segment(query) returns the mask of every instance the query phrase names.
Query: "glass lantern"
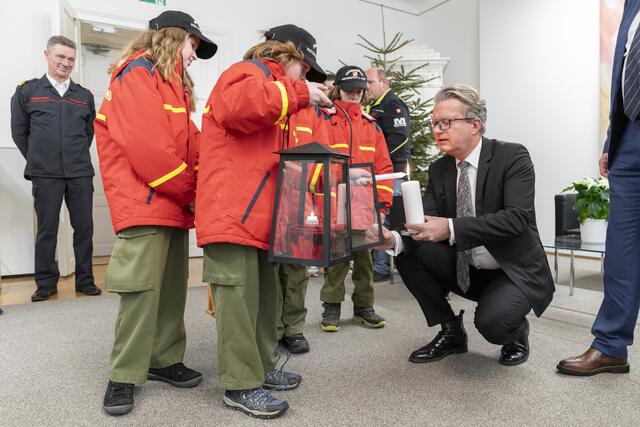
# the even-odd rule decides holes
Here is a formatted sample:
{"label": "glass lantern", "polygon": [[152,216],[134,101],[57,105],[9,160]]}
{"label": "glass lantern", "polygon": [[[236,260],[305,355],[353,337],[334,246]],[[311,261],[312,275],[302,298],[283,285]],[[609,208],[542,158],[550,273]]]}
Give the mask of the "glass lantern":
{"label": "glass lantern", "polygon": [[352,257],[351,220],[350,197],[345,196],[350,193],[348,156],[319,143],[314,142],[275,152],[280,156],[277,183],[269,250],[269,261],[325,267],[350,261]]}

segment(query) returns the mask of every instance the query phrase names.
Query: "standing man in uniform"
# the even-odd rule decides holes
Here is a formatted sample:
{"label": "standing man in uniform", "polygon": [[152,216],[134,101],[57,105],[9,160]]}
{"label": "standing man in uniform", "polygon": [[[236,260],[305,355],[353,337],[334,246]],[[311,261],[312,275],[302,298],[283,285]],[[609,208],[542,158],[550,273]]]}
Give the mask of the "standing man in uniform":
{"label": "standing man in uniform", "polygon": [[608,177],[610,186],[610,210],[607,232],[603,282],[604,298],[591,330],[594,338],[589,348],[581,355],[561,360],[557,366],[558,371],[569,375],[590,376],[601,373],[628,373],[630,369],[628,361],[628,347],[633,344],[635,326],[640,306],[640,273],[637,260],[640,253],[640,241],[637,237],[640,232],[640,155],[638,148],[640,131],[640,0],[626,0],[615,51],[612,71],[610,125],[607,137],[599,163],[600,175]]}
{"label": "standing man in uniform", "polygon": [[[367,95],[372,102],[367,107],[368,113],[376,120],[378,125],[382,130],[385,138],[392,163],[394,172],[406,172],[411,157],[412,139],[410,128],[410,116],[408,107],[400,97],[390,89],[387,77],[383,69],[377,68],[371,68],[366,71],[367,83]],[[374,250],[373,254],[374,262],[373,282],[382,282],[388,280],[390,276],[390,256],[383,251]],[[394,187],[394,196],[400,195],[400,184],[403,180],[395,180]],[[384,227],[390,228],[390,215],[386,215]]]}
{"label": "standing man in uniform", "polygon": [[48,65],[47,73],[39,79],[35,78],[19,84],[11,101],[11,128],[13,140],[26,160],[25,179],[32,181],[32,191],[37,219],[37,234],[35,246],[35,276],[37,291],[31,296],[32,301],[42,301],[57,293],[57,285],[60,274],[55,258],[60,211],[63,198],[69,211],[71,224],[74,230],[73,243],[75,259],[75,290],[88,295],[101,295],[101,290],[95,286],[92,270],[92,247],[93,225],[92,215],[93,179],[94,171],[91,163],[90,148],[94,134],[93,123],[95,116],[94,98],[90,91],[69,79],[76,61],[76,47],[73,41],[63,36],[53,36],[48,41],[44,55]]}

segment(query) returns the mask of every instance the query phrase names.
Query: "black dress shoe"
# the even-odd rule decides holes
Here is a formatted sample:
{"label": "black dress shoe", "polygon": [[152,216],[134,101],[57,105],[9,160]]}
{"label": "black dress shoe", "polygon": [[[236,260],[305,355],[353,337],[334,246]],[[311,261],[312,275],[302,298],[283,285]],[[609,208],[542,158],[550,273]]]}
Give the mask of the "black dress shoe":
{"label": "black dress shoe", "polygon": [[440,360],[450,354],[459,354],[467,352],[467,335],[463,325],[462,319],[464,311],[462,309],[459,315],[450,320],[443,323],[441,330],[433,340],[425,346],[413,352],[408,360],[414,363],[426,363]]}
{"label": "black dress shoe", "polygon": [[287,337],[282,337],[282,344],[293,354],[299,354],[306,353],[310,351],[310,346],[308,341],[301,332]]}
{"label": "black dress shoe", "polygon": [[76,292],[80,292],[85,294],[86,295],[91,296],[95,296],[100,295],[102,291],[94,285],[90,284],[83,287],[79,289],[76,289]]}
{"label": "black dress shoe", "polygon": [[32,294],[31,298],[32,302],[36,302],[43,301],[47,300],[49,297],[57,293],[57,289],[55,288],[50,289],[44,288],[39,288]]}
{"label": "black dress shoe", "polygon": [[515,366],[523,363],[529,358],[529,344],[528,340],[529,330],[529,324],[527,319],[525,319],[526,325],[523,335],[520,339],[513,343],[507,344],[502,347],[499,363],[509,366]]}

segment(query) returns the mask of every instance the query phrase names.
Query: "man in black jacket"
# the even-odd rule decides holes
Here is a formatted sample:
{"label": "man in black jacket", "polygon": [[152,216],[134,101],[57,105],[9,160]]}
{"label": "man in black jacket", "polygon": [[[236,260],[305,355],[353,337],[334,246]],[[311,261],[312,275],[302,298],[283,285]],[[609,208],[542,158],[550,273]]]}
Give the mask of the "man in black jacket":
{"label": "man in black jacket", "polygon": [[26,160],[25,178],[31,181],[38,227],[35,248],[35,277],[37,289],[32,296],[32,301],[44,301],[57,292],[57,284],[60,274],[55,259],[59,218],[63,197],[69,211],[71,224],[74,230],[73,243],[76,266],[75,281],[76,291],[91,295],[99,295],[102,291],[95,286],[92,270],[92,238],[93,232],[92,209],[93,187],[92,181],[94,173],[89,150],[94,135],[93,122],[95,115],[94,99],[91,92],[72,81],[70,77],[76,58],[76,47],[74,42],[63,36],[54,36],[49,39],[44,55],[48,65],[47,73],[41,78],[20,83],[11,99],[11,128],[13,140]]}
{"label": "man in black jacket", "polygon": [[539,317],[552,300],[554,286],[546,255],[541,244],[536,225],[534,205],[535,173],[528,151],[522,145],[483,138],[486,116],[486,104],[472,87],[460,85],[442,89],[436,96],[431,126],[438,148],[447,155],[434,162],[429,168],[429,180],[424,199],[425,223],[405,225],[411,237],[401,237],[399,233],[385,231],[385,247],[394,247],[398,269],[407,287],[418,301],[429,326],[441,325],[441,331],[431,342],[411,354],[410,361],[417,363],[432,362],[454,353],[467,352],[467,336],[462,323],[462,312],[456,317],[446,297],[449,291],[478,303],[474,321],[476,328],[489,342],[502,346],[499,362],[505,365],[516,365],[527,361],[529,353],[527,313],[532,309]]}
{"label": "man in black jacket", "polygon": [[[378,126],[382,129],[393,166],[394,172],[406,172],[408,168],[411,157],[412,141],[410,117],[410,111],[402,99],[390,89],[387,77],[383,69],[377,68],[371,68],[366,71],[367,83],[367,95],[371,102],[367,107],[367,111],[377,122]],[[374,283],[388,280],[390,276],[390,256],[383,251],[373,251],[374,263]],[[402,180],[397,179],[394,186],[394,195],[400,195],[400,184]],[[386,216],[385,226],[390,226],[390,215]]]}

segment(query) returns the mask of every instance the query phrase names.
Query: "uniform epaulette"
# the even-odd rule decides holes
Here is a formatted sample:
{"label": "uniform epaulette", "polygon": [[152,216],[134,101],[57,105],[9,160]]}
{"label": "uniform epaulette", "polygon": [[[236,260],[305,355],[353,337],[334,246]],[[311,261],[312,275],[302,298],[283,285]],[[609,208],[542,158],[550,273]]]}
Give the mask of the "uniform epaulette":
{"label": "uniform epaulette", "polygon": [[20,87],[24,86],[27,82],[28,83],[38,80],[37,78],[32,78],[34,79],[27,80],[23,80],[19,82],[17,86]]}

